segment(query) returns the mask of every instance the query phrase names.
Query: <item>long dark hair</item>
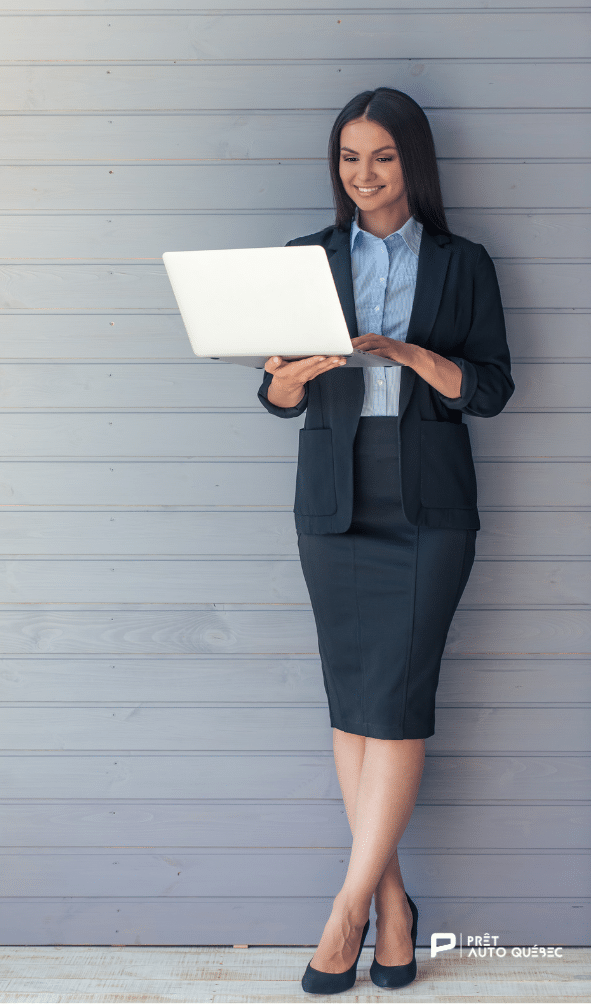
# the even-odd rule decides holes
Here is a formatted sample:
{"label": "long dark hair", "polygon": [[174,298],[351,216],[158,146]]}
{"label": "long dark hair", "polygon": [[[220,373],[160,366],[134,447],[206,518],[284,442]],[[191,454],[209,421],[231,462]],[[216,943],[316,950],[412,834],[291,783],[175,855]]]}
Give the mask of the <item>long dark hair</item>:
{"label": "long dark hair", "polygon": [[435,230],[449,234],[442,198],[434,144],[429,122],[422,108],[409,96],[403,92],[387,87],[380,87],[375,90],[362,92],[351,99],[336,118],[330,134],[328,152],[336,213],[335,226],[347,229],[355,213],[356,205],[346,192],[339,174],[341,129],[350,121],[363,117],[380,125],[393,137],[400,158],[410,213],[421,223]]}

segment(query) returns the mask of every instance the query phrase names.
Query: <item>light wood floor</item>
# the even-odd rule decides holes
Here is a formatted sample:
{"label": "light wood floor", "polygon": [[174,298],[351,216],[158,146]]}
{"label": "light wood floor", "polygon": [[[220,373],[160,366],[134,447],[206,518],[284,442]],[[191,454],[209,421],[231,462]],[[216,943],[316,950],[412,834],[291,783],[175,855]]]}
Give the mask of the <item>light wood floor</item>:
{"label": "light wood floor", "polygon": [[307,995],[299,983],[315,948],[209,948],[99,947],[0,947],[0,1002],[35,1002],[39,1004],[97,1002],[219,1002],[223,1004],[275,1004],[308,1000],[370,1003],[398,999],[419,1002],[477,1002],[481,1004],[525,1002],[591,1002],[591,949],[563,949],[563,959],[516,959],[509,957],[488,959],[461,958],[458,949],[432,960],[428,948],[417,949],[418,975],[414,982],[398,992],[375,988],[368,976],[374,948],[363,949],[353,990],[334,996]]}

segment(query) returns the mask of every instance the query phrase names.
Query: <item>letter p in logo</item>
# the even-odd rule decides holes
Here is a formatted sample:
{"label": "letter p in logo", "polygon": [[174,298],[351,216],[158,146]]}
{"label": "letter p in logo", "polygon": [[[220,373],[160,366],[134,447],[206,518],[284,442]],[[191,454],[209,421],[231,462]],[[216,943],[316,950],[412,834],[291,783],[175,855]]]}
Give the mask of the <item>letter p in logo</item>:
{"label": "letter p in logo", "polygon": [[[431,958],[435,957],[438,953],[452,949],[456,946],[456,935],[452,932],[436,932],[431,935]],[[438,945],[438,939],[444,939],[450,943],[444,944]]]}

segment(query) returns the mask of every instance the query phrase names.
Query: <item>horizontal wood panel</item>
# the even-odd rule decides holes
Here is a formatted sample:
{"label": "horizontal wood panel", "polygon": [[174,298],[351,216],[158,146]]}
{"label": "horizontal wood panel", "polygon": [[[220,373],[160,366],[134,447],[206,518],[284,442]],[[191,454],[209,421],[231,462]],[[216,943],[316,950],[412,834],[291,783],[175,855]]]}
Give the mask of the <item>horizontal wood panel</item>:
{"label": "horizontal wood panel", "polygon": [[[506,411],[490,419],[482,419],[466,416],[474,457],[562,457],[591,455],[591,413],[575,414],[545,413],[513,413]],[[518,368],[514,363],[515,373],[521,391],[523,367]],[[544,398],[547,382],[543,373],[539,385]],[[537,384],[535,373],[531,384]]]}
{"label": "horizontal wood panel", "polygon": [[[168,359],[195,360],[179,313],[56,313],[28,313],[17,308],[17,312],[0,313],[0,344],[3,359],[103,359],[112,363],[119,359]],[[514,358],[547,358],[563,362],[573,358],[591,357],[591,327],[589,314],[562,312],[558,313],[522,312],[507,311],[505,317],[510,348]],[[290,233],[307,229],[296,225]],[[11,218],[3,216],[3,226]],[[54,217],[57,227],[60,218]]]}
{"label": "horizontal wood panel", "polygon": [[[260,408],[263,414],[268,414],[256,396],[263,378],[263,372],[245,366],[197,360],[193,355],[190,366],[186,363],[132,364],[119,363],[62,365],[58,364],[5,363],[0,366],[0,399],[4,407],[105,407],[122,406],[126,408],[155,407],[169,409],[199,407],[237,407]],[[572,366],[573,375],[581,368]]]}
{"label": "horizontal wood panel", "polygon": [[554,213],[541,214],[531,213],[496,213],[490,210],[486,213],[475,210],[449,209],[446,215],[451,231],[477,243],[482,243],[493,258],[497,259],[505,257],[565,258],[588,257],[590,245],[588,236],[591,218],[583,212],[570,214]]}
{"label": "horizontal wood panel", "polygon": [[[134,215],[116,213],[108,216],[71,214],[3,214],[0,235],[0,256],[7,259],[102,258],[113,260],[119,258],[160,259],[164,249],[189,250],[283,245],[294,237],[319,231],[332,222],[328,209],[305,212],[245,214],[199,214],[195,213]],[[591,215],[583,213],[511,213],[451,209],[446,216],[452,232],[485,246],[491,257],[577,258],[589,256]]]}
{"label": "horizontal wood panel", "polygon": [[[0,483],[0,505],[65,506],[207,506],[232,506],[240,510],[256,507],[285,506],[292,511],[295,491],[296,463],[292,462],[267,463],[250,461],[236,462],[130,462],[113,460],[109,462],[33,462],[4,461]],[[476,462],[480,506],[527,507],[557,506],[562,508],[588,507],[591,470],[589,464],[571,461],[515,464]]]}
{"label": "horizontal wood panel", "polygon": [[[3,360],[15,358],[33,361],[37,358],[62,360],[95,358],[110,362],[120,359],[175,359],[196,361],[188,337],[179,313],[130,314],[86,313],[0,313],[0,341]],[[589,354],[591,358],[591,339],[583,330],[587,315],[571,315],[570,322],[574,317],[576,332],[571,338],[579,356],[581,346],[589,341]],[[543,315],[549,319],[547,341],[553,344],[557,315]],[[519,315],[519,324],[524,321],[528,319]],[[565,318],[565,329],[569,322]]]}
{"label": "horizontal wood panel", "polygon": [[[42,603],[50,599],[52,603],[243,603],[246,597],[251,604],[309,604],[309,597],[299,560],[295,557],[287,559],[276,558],[270,560],[219,558],[212,559],[82,559],[0,559],[0,603]],[[493,607],[564,606],[591,603],[591,563],[587,561],[529,561],[523,558],[518,561],[481,559],[476,561],[460,604],[461,608]]]}
{"label": "horizontal wood panel", "polygon": [[[150,847],[176,847],[185,851],[191,847],[349,847],[352,835],[341,803],[326,801],[299,803],[280,801],[224,801],[220,792],[220,801],[207,803],[162,801],[126,802],[117,799],[89,801],[2,802],[1,846],[38,847],[41,838],[44,848],[65,846],[70,848],[111,846],[115,849]],[[591,808],[585,805],[473,805],[417,805],[399,844],[402,853],[411,848],[434,849],[444,846],[472,850],[496,848],[533,850],[537,848],[587,848]]]}
{"label": "horizontal wood panel", "polygon": [[[5,413],[0,428],[0,457],[37,458],[184,457],[296,457],[298,452],[298,434],[306,416],[287,422],[271,422],[262,407],[260,413],[214,412],[179,413],[69,412]],[[591,412],[582,414],[538,413],[505,413],[487,420],[468,418],[473,455],[477,458],[512,458],[583,457],[591,454]]]}
{"label": "horizontal wood panel", "polygon": [[[190,657],[147,657],[104,659],[48,656],[40,657],[3,658],[0,673],[0,694],[3,702],[26,703],[117,702],[204,703],[252,704],[326,702],[319,658],[259,656],[255,658],[194,655]],[[562,660],[547,658],[497,659],[487,658],[464,660],[447,657],[443,660],[436,700],[437,706],[534,705],[541,703],[574,703],[591,701],[591,678],[586,658]]]}
{"label": "horizontal wood panel", "polygon": [[[153,799],[182,800],[187,804],[198,799],[244,799],[246,791],[249,799],[279,798],[286,804],[290,799],[335,800],[342,809],[342,796],[337,777],[332,749],[332,735],[327,714],[325,752],[256,755],[247,753],[131,755],[127,753],[78,755],[72,754],[0,755],[0,778],[4,798],[33,799],[116,799],[121,806],[131,799]],[[473,811],[482,804],[534,800],[580,801],[587,804],[591,764],[588,756],[466,755],[432,756],[429,751],[420,785],[418,805],[470,805]]]}
{"label": "horizontal wood panel", "polygon": [[[81,308],[126,309],[175,309],[176,302],[163,264],[111,263],[94,263],[74,264],[66,263],[34,264],[18,262],[0,264],[0,308],[69,309]],[[497,260],[496,267],[503,304],[506,308],[591,308],[591,294],[589,290],[589,265],[572,262],[533,262]]]}
{"label": "horizontal wood panel", "polygon": [[[39,973],[43,971],[38,965],[35,970],[37,975],[28,977],[18,973],[18,985],[23,990],[14,1000],[21,1002],[36,1002],[41,993],[48,1004],[62,1004],[80,997],[84,992],[95,996],[109,994],[131,994],[140,992],[144,995],[177,995],[171,999],[182,1000],[186,994],[214,995],[218,991],[225,996],[244,995],[243,985],[248,981],[248,995],[259,1001],[267,994],[272,995],[273,1004],[286,1004],[291,1001],[298,985],[301,981],[298,975],[310,954],[308,949],[289,949],[289,954],[296,953],[296,960],[289,971],[292,976],[291,980],[283,975],[285,971],[282,964],[281,971],[281,979],[268,978],[266,974],[259,969],[259,960],[253,957],[253,953],[261,951],[257,946],[243,951],[244,967],[230,975],[225,971],[222,983],[217,977],[198,981],[198,990],[188,990],[183,976],[176,979],[164,979],[159,975],[154,976],[143,973],[139,985],[136,978],[114,972],[118,967],[111,964],[106,973],[102,968],[100,977],[92,977],[84,981],[84,990],[73,994],[76,982],[71,980],[70,997],[64,995],[62,978],[51,980]],[[525,966],[519,966],[520,972],[516,973],[514,964],[511,959],[511,974],[494,981],[496,990],[512,1000],[520,993],[523,985],[522,972],[525,974]],[[218,943],[224,946],[215,957],[212,974],[217,973],[225,962],[224,951],[233,958],[235,952],[232,946],[237,939],[225,929],[226,938],[223,942],[218,939]],[[481,962],[478,974],[474,973],[468,985],[454,979],[452,985],[456,996],[466,988],[471,988],[486,975]],[[528,991],[532,993],[544,993],[548,978],[547,977],[528,979]],[[364,964],[367,970],[371,963],[369,936],[366,942],[365,955],[359,965],[359,980],[363,979],[361,973]],[[309,932],[315,930],[320,921],[320,917],[312,917],[311,922],[315,926],[304,928],[308,933],[303,935],[298,944],[312,944],[305,938],[313,936]],[[574,994],[579,995],[580,984],[575,982],[577,974],[568,983],[569,1000],[575,999]],[[264,910],[267,923],[274,923],[276,911],[268,911],[266,901],[262,900],[259,909]],[[140,935],[131,933],[137,929],[133,925],[129,930],[129,944],[138,945],[144,944]],[[561,954],[559,959],[555,956],[551,961],[560,965],[564,960]],[[556,924],[551,921],[551,930],[566,931],[564,927],[557,928]],[[18,971],[18,963],[15,959],[11,969],[13,973]],[[152,944],[160,947],[162,943],[156,935]],[[568,949],[576,960],[579,954],[575,949]],[[576,944],[567,938],[563,938],[561,944]],[[548,914],[550,900],[542,901]],[[17,981],[8,979],[5,985],[11,987]],[[194,939],[187,935],[187,942],[194,946]],[[85,943],[79,943],[83,946],[78,950],[87,952]],[[566,988],[568,976],[560,981]],[[277,960],[271,956],[271,965],[276,966]],[[84,910],[89,908],[89,901],[84,901]],[[529,943],[533,945],[535,937],[532,933]],[[94,937],[93,944],[104,944]],[[167,922],[164,916],[160,919],[165,927]],[[288,944],[292,946],[296,943],[292,937]],[[580,968],[582,961],[578,960],[574,965]],[[114,917],[115,923],[121,923],[120,918]],[[483,930],[485,925],[483,921],[478,929]],[[97,927],[94,922],[91,928],[96,931]],[[564,971],[562,965],[560,968],[561,978]],[[435,929],[444,925],[435,923]],[[422,960],[419,947],[419,965]],[[118,944],[106,940],[105,944]],[[143,950],[136,947],[135,951],[139,953]],[[16,992],[12,989],[8,991],[11,995]],[[282,957],[286,949],[280,949]],[[327,901],[325,911],[331,904]],[[53,945],[53,942],[38,942]],[[528,925],[528,931],[533,931],[532,927]],[[138,921],[142,912],[138,911]],[[113,930],[120,930],[113,925]],[[446,989],[451,985],[447,982]],[[230,908],[235,908],[233,902]],[[174,944],[179,945],[178,939]],[[19,910],[19,923],[21,918]],[[35,926],[39,928],[38,921]],[[94,973],[98,971],[95,966]]]}
{"label": "horizontal wood panel", "polygon": [[[55,510],[50,511],[3,508],[0,512],[0,555],[146,555],[215,555],[298,556],[293,512],[240,512],[180,510],[117,511]],[[502,556],[591,555],[591,512],[499,512],[483,511],[481,515],[481,528],[476,541],[477,556]]]}
{"label": "horizontal wood panel", "polygon": [[[329,209],[304,211],[252,213],[163,213],[144,215],[115,213],[107,216],[82,214],[3,214],[0,236],[0,256],[7,258],[105,258],[109,260],[125,258],[155,259],[159,264],[164,249],[184,250],[219,249],[231,247],[282,246],[294,237],[319,231],[332,222]],[[564,219],[573,219],[573,234],[585,229],[584,218],[569,213]],[[542,218],[554,223],[555,217],[548,214]],[[559,256],[559,251],[553,251],[553,257]]]}
{"label": "horizontal wood panel", "polygon": [[[138,114],[128,113],[88,114],[0,115],[0,127],[5,138],[7,155],[11,160],[40,161],[86,160],[149,161],[326,158],[327,141],[335,116],[335,110],[249,111],[219,113],[209,112],[179,112],[171,109],[161,113]],[[462,158],[549,157],[548,135],[562,158],[578,158],[591,156],[591,134],[588,111],[538,111],[454,109],[430,109],[428,114],[438,156],[442,158]]]}
{"label": "horizontal wood panel", "polygon": [[[182,977],[175,981],[145,978],[145,954],[136,961],[136,971],[142,971],[141,984],[136,975],[96,980],[102,962],[93,960],[93,978],[84,981],[84,990],[94,996],[144,994],[158,1000],[164,992],[180,1001],[197,986],[203,994],[228,996],[233,988],[236,996],[244,996],[244,985],[256,1000],[270,999],[274,1004],[290,1004],[298,989],[312,942],[330,911],[335,889],[326,897],[292,897],[287,904],[281,897],[257,898],[91,898],[83,899],[46,898],[6,899],[0,923],[0,935],[6,945],[129,945],[182,946],[250,944],[308,946],[290,967],[284,961],[280,980],[252,979],[253,961],[245,949],[242,967],[232,972],[236,982],[220,981],[219,972],[227,963],[221,953],[208,970],[212,980],[187,983],[186,973],[194,973],[194,954],[182,962]],[[586,923],[590,904],[578,897],[542,898],[492,897],[466,898],[456,893],[455,897],[418,899],[420,915],[416,946],[427,946],[423,964],[429,965],[428,949],[432,931],[498,932],[498,945],[587,945]],[[522,979],[494,978],[495,992],[507,1000],[516,1001],[525,981],[541,995],[547,995],[549,970],[553,981],[560,981],[561,996],[571,989],[568,1000],[580,998],[580,980],[569,989],[564,972],[564,957],[549,960],[542,978],[532,980],[530,958]],[[30,1001],[64,1002],[64,979],[52,981],[56,992],[50,997],[47,975],[23,979],[21,974],[15,984],[26,992]],[[358,986],[366,986],[375,935],[375,914],[372,906],[369,917],[373,920],[359,968]],[[482,973],[476,968],[465,978],[465,952],[458,980],[467,997],[480,982]],[[434,993],[440,993],[441,980],[433,981]],[[70,999],[80,1001],[81,991],[73,992]],[[576,975],[580,975],[580,960],[575,960]],[[276,966],[275,956],[266,965]]]}
{"label": "horizontal wood panel", "polygon": [[[8,982],[24,988],[17,1000],[30,1000],[35,1004],[34,991],[47,992],[47,986],[67,986],[60,1002],[57,994],[49,994],[46,1000],[60,1004],[74,999],[73,989],[81,986],[80,999],[125,993],[157,998],[167,994],[171,1000],[182,1001],[190,995],[208,998],[218,992],[231,1000],[241,996],[260,1002],[266,999],[291,1004],[301,974],[310,955],[307,946],[251,945],[246,948],[235,948],[231,943],[198,947],[158,947],[147,952],[132,939],[127,946],[112,945],[107,953],[98,945],[69,947],[47,945],[40,952],[37,947],[15,946],[0,949],[0,961]],[[527,944],[532,946],[532,954],[517,958],[509,953],[502,964],[494,954],[485,961],[474,952],[458,947],[446,953],[444,967],[429,961],[429,948],[417,948],[417,960],[424,992],[425,984],[438,987],[438,992],[453,990],[458,1000],[463,1000],[471,987],[494,982],[495,994],[517,1001],[525,981],[530,995],[546,996],[548,982],[560,981],[562,994],[567,1001],[580,1000],[582,969],[587,965],[589,953],[579,948],[549,946],[548,951],[532,937]],[[358,976],[359,985],[368,984],[376,917],[371,908],[367,940],[360,958]],[[571,910],[586,906],[585,901],[573,902],[565,899],[560,905],[564,908],[571,902]],[[513,899],[509,905],[518,909],[525,905],[523,900]],[[463,902],[479,909],[481,900]],[[433,966],[430,976],[425,977],[425,967]],[[196,958],[199,966],[198,978],[194,976]],[[481,924],[475,929],[483,932],[486,925]],[[549,901],[541,900],[544,910]],[[262,900],[267,917],[266,901]],[[48,900],[36,900],[40,905]]]}
{"label": "horizontal wood panel", "polygon": [[[41,898],[6,901],[0,930],[6,945],[118,945],[122,944],[163,946],[228,945],[247,943],[282,946],[311,945],[331,907],[334,889],[327,898],[295,897],[286,902],[278,897],[251,899],[190,898],[86,899],[72,900]],[[464,898],[458,897],[418,899],[420,914],[416,946],[426,946],[423,965],[429,965],[428,947],[433,930],[500,932],[498,945],[587,945],[588,902],[580,898]],[[267,994],[274,1004],[288,1004],[298,992],[303,967],[311,953],[307,946],[292,964],[282,963],[281,980],[253,979],[253,960],[245,949],[242,966],[233,972],[233,981],[220,981],[219,972],[227,963],[221,953],[208,970],[212,979],[187,984],[186,973],[194,971],[194,954],[182,961],[182,977],[173,981],[145,978],[145,954],[136,960],[136,971],[143,972],[140,984],[136,975],[96,980],[101,963],[93,960],[93,978],[83,982],[86,992],[94,996],[143,994],[158,999],[165,992],[180,1001],[198,985],[200,993],[243,996],[245,983],[255,1000],[263,1000]],[[552,968],[532,978],[530,958],[521,979],[508,979],[495,973],[495,992],[512,1001],[517,1000],[525,982],[540,995],[547,994],[548,980],[560,981],[561,995],[571,990],[568,999],[580,998],[581,981],[567,985],[563,957],[547,960]],[[50,998],[47,975],[27,978],[26,983],[21,975],[15,984],[30,994],[29,1000],[64,1002],[64,978],[54,980],[55,994]],[[373,921],[359,969],[358,986],[366,986],[375,935],[375,912],[369,912]],[[465,976],[465,952],[457,978],[462,994],[469,995],[482,979],[480,967]],[[580,976],[581,962],[574,957],[575,977]],[[80,1001],[80,991],[73,993],[71,999]],[[439,993],[442,981],[432,983]],[[274,955],[266,965],[277,965]]]}
{"label": "horizontal wood panel", "polygon": [[[3,655],[46,654],[149,655],[153,654],[296,655],[318,655],[317,636],[311,610],[276,609],[215,611],[184,609],[161,609],[151,606],[142,610],[110,608],[38,609],[0,609],[0,651]],[[451,626],[445,651],[448,656],[468,656],[489,655],[505,657],[534,654],[561,655],[585,655],[591,651],[591,624],[586,610],[529,610],[526,616],[520,610],[458,610]]]}
{"label": "horizontal wood panel", "polygon": [[[88,64],[0,65],[0,108],[21,111],[64,109],[71,110],[197,109],[268,108],[270,93],[275,107],[285,109],[317,107],[320,94],[323,106],[337,110],[344,106],[353,94],[377,87],[376,82],[401,89],[425,108],[448,107],[561,108],[586,107],[585,95],[591,85],[589,64],[569,61],[567,73],[563,62],[544,60],[532,62],[460,59],[373,59],[370,52],[367,58],[305,62],[290,60],[288,73],[281,62],[227,64],[184,62],[147,64],[139,62],[113,63],[109,66]],[[538,0],[515,0],[519,7],[542,6]],[[133,9],[133,0],[121,0],[126,9]],[[462,0],[469,7],[479,6],[477,0]],[[31,0],[36,9],[42,9],[42,0]],[[104,0],[106,7],[115,8],[115,0]],[[92,0],[92,8],[100,10],[100,0]],[[147,9],[146,0],[136,0],[139,7]],[[55,8],[55,0],[46,0],[50,10]],[[165,0],[157,0],[158,7],[165,8]],[[82,0],[71,0],[79,10]],[[61,9],[66,9],[65,0],[61,0]],[[450,0],[439,0],[446,7]],[[276,8],[277,0],[268,0]],[[435,0],[428,7],[437,7]]]}
{"label": "horizontal wood panel", "polygon": [[[322,209],[327,211],[327,224],[333,218],[332,197],[327,165],[323,158],[322,162],[281,163],[273,164],[252,162],[182,165],[130,165],[118,163],[75,165],[0,165],[0,209],[15,211],[63,210],[69,212],[133,210],[151,211],[224,209]],[[500,163],[442,161],[439,166],[445,208],[575,208],[588,206],[591,189],[587,164],[574,162]]]}
{"label": "horizontal wood panel", "polygon": [[528,704],[542,701],[559,705],[564,702],[585,702],[591,698],[591,680],[586,659],[493,659],[473,659],[468,662],[447,657],[442,663],[436,700],[437,707],[452,706],[467,706],[472,703],[498,705],[511,702]]}
{"label": "horizontal wood panel", "polygon": [[[0,366],[0,400],[2,410],[43,409],[117,409],[123,411],[140,408],[176,410],[181,409],[253,409],[268,426],[279,424],[285,431],[269,433],[271,444],[279,434],[295,444],[291,451],[282,450],[282,456],[297,453],[295,432],[287,429],[291,424],[295,430],[296,421],[279,419],[267,412],[257,397],[264,371],[224,362],[217,363],[192,357],[193,366],[183,362],[138,363],[134,362],[90,363],[71,363],[3,362]],[[513,363],[512,373],[516,388],[505,409],[502,421],[494,417],[491,429],[501,428],[511,412],[519,410],[530,411],[585,409],[591,406],[591,365],[576,363],[532,363]],[[251,455],[259,444],[259,455],[267,455],[269,440],[259,438],[255,430]],[[469,428],[477,430],[492,419],[477,419]],[[530,422],[533,427],[544,420],[536,418]],[[164,421],[159,416],[153,421]]]}
{"label": "horizontal wood panel", "polygon": [[476,546],[478,555],[541,555],[546,553],[559,554],[584,555],[590,553],[591,513],[535,513],[481,512],[481,529],[478,534]]}
{"label": "horizontal wood panel", "polygon": [[[296,992],[300,976],[310,955],[307,942],[289,942],[290,947],[258,945],[235,949],[231,941],[220,943],[220,947],[201,947],[195,954],[191,947],[158,947],[147,952],[135,946],[142,941],[130,938],[129,947],[115,946],[105,953],[100,946],[74,946],[65,951],[61,946],[47,945],[40,952],[34,948],[12,946],[1,955],[6,985],[23,988],[17,1000],[34,1002],[41,993],[48,1002],[60,1004],[73,1000],[78,986],[81,1000],[104,995],[141,995],[146,999],[167,995],[170,1000],[182,1001],[191,995],[206,999],[218,992],[230,1000],[243,995],[255,1001],[272,1000],[277,1004],[288,1004]],[[517,1001],[526,981],[529,995],[546,995],[547,982],[560,980],[562,993],[567,1000],[580,1000],[582,969],[587,963],[589,953],[579,948],[531,949],[534,960],[539,955],[542,962],[532,973],[532,959],[508,957],[500,975],[496,956],[485,962],[474,952],[472,956],[458,947],[446,953],[445,962],[435,979],[425,977],[424,966],[432,965],[435,972],[439,963],[429,963],[429,949],[418,947],[417,956],[422,982],[454,994],[458,1000],[465,999],[471,988],[494,982],[496,994]],[[359,963],[358,982],[368,984],[376,917],[370,909],[370,929]],[[267,910],[267,902],[263,899],[261,907],[270,923],[275,920],[277,909]],[[481,900],[473,903],[478,920],[484,919]],[[509,905],[522,912],[524,901],[512,900]],[[529,926],[531,937],[526,945],[539,945]],[[547,913],[549,901],[541,899],[543,915]],[[567,938],[554,941],[556,945],[572,944]],[[199,965],[199,976],[194,976],[195,956]],[[445,925],[436,923],[431,929],[442,929]],[[486,925],[482,921],[476,929],[483,931]],[[320,923],[320,918],[311,918],[312,925]],[[567,900],[558,915],[563,917]]]}
{"label": "horizontal wood panel", "polygon": [[[0,687],[3,701],[69,703],[76,701],[105,703],[142,701],[168,703],[178,701],[188,703],[220,702],[230,693],[232,703],[307,702],[326,703],[318,657],[298,658],[257,657],[257,659],[196,656],[183,658],[85,659],[63,657],[3,659]],[[472,659],[468,667],[465,660],[446,657],[443,661],[436,700],[437,706],[534,705],[541,703],[573,703],[591,701],[591,684],[585,659],[556,660],[547,658],[497,659]]]}
{"label": "horizontal wood panel", "polygon": [[375,10],[369,20],[366,13],[299,13],[221,16],[214,14],[129,15],[107,14],[81,18],[77,16],[3,16],[4,42],[0,42],[0,60],[125,60],[136,52],[139,37],[143,59],[243,59],[246,50],[250,59],[338,59],[358,57],[360,49],[376,58],[463,58],[468,51],[473,58],[489,56],[492,49],[497,57],[551,57],[584,58],[587,54],[586,21],[577,11],[558,10],[537,12],[535,18],[525,11],[430,12],[427,20],[421,11],[406,10],[393,13]]}
{"label": "horizontal wood panel", "polygon": [[[589,379],[591,372],[585,365],[564,364],[555,366],[535,363],[523,364],[512,365],[512,373],[515,384],[515,391],[507,406],[513,409],[553,409],[562,407],[585,408],[591,404],[591,383]],[[471,422],[471,429],[475,427],[476,422]]]}
{"label": "horizontal wood panel", "polygon": [[590,269],[588,264],[566,263],[552,263],[542,264],[512,260],[497,260],[496,269],[503,305],[507,308],[535,307],[540,308],[586,308],[591,306],[591,295],[588,290],[589,286]]}
{"label": "horizontal wood panel", "polygon": [[[21,708],[13,707],[0,709],[3,748],[7,751],[107,751],[115,749],[153,751],[309,751],[327,748],[327,707],[265,707],[204,708],[194,707],[134,707]],[[518,752],[555,752],[586,753],[591,725],[591,708],[443,708],[437,710],[437,731],[428,744],[430,753],[495,752],[499,749]]]}
{"label": "horizontal wood panel", "polygon": [[[66,853],[0,853],[0,893],[4,896],[142,897],[273,896],[330,896],[344,883],[348,862],[346,854],[328,850],[274,850],[230,852],[174,850],[168,853],[136,853],[118,850],[104,853],[74,852],[69,847]],[[568,852],[537,854],[530,851],[526,870],[523,854],[486,854],[486,868],[481,854],[454,853],[455,868],[450,867],[449,855],[433,852],[404,852],[401,864],[413,878],[413,889],[418,896],[457,896],[457,870],[462,874],[462,896],[589,896],[591,892],[591,865],[587,854]]]}

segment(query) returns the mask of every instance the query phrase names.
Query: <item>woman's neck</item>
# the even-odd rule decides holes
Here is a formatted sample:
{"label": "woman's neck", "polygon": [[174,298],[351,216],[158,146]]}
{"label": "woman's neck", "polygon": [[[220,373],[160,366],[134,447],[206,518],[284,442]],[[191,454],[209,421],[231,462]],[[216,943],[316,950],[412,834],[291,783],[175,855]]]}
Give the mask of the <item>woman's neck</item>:
{"label": "woman's neck", "polygon": [[397,231],[409,220],[411,215],[407,207],[396,210],[387,210],[377,211],[373,213],[359,209],[357,220],[358,226],[363,230],[373,235],[382,239]]}

